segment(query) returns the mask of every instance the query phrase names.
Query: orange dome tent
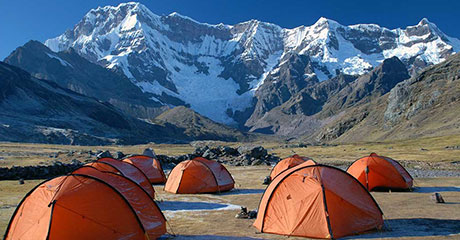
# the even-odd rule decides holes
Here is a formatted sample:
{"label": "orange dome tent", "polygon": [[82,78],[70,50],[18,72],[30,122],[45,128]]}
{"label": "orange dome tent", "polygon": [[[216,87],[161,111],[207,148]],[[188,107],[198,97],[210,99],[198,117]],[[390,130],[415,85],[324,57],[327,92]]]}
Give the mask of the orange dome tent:
{"label": "orange dome tent", "polygon": [[261,232],[292,236],[315,238],[338,238],[363,232],[382,227],[383,223],[382,213],[378,205],[366,189],[354,178],[344,171],[334,167],[323,165],[311,165],[304,163],[283,172],[270,183],[262,197],[259,207],[257,218],[254,225]]}
{"label": "orange dome tent", "polygon": [[148,179],[142,171],[134,165],[121,161],[111,158],[101,158],[96,161],[88,164],[87,165],[91,166],[101,171],[106,171],[110,172],[119,173],[124,176],[135,182],[139,185],[153,198],[155,191],[153,187]]}
{"label": "orange dome tent", "polygon": [[14,212],[6,231],[5,239],[64,239],[71,240],[76,239],[154,239],[166,233],[165,219],[160,210],[155,203],[142,188],[123,176],[112,174],[102,173],[91,167],[84,167],[71,174],[45,181],[38,185],[25,196]]}
{"label": "orange dome tent", "polygon": [[156,159],[149,156],[141,155],[138,155],[134,156],[130,156],[122,161],[127,162],[136,166],[143,171],[148,178],[151,183],[154,184],[161,184],[166,182],[166,177],[159,161]]}
{"label": "orange dome tent", "polygon": [[346,170],[349,173],[357,179],[370,191],[378,188],[383,189],[395,189],[406,190],[412,188],[413,184],[413,179],[404,167],[403,167],[396,161],[388,157],[380,156],[375,153],[371,153],[369,156],[358,159]]}
{"label": "orange dome tent", "polygon": [[[96,162],[93,162],[85,164],[85,166],[91,166],[101,171],[105,171],[109,172],[118,173],[122,174],[117,168],[112,166],[109,164],[108,163],[95,161]],[[103,159],[102,157],[101,159]]]}
{"label": "orange dome tent", "polygon": [[176,193],[186,193],[190,194],[195,193],[207,193],[228,191],[234,188],[234,181],[231,175],[223,165],[215,161],[208,160],[202,157],[198,157],[191,160],[187,160],[180,163],[171,171],[165,186],[165,191]]}
{"label": "orange dome tent", "polygon": [[317,164],[313,160],[307,157],[302,157],[296,154],[292,156],[284,159],[277,163],[270,173],[270,180],[272,180],[281,173],[293,167],[303,163],[307,162],[311,165]]}

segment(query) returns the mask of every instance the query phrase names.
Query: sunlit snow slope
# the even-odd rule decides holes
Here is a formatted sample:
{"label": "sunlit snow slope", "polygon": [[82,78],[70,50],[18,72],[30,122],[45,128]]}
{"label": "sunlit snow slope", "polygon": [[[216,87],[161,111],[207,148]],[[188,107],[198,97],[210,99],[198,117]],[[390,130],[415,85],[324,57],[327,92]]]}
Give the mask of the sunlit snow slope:
{"label": "sunlit snow slope", "polygon": [[55,38],[47,40],[45,44],[54,51],[61,51],[72,47],[82,56],[107,68],[120,70],[144,91],[154,94],[154,100],[166,105],[188,105],[196,111],[216,121],[229,124],[236,123],[231,117],[235,111],[242,111],[254,105],[254,95],[269,73],[276,71],[284,55],[291,53],[309,56],[312,62],[305,71],[305,78],[316,78],[321,81],[334,77],[340,72],[348,74],[362,74],[376,66],[386,58],[396,56],[402,60],[411,71],[415,72],[423,67],[441,62],[448,56],[460,50],[460,41],[445,35],[432,23],[424,19],[415,26],[391,30],[372,24],[364,24],[344,26],[332,20],[321,18],[312,26],[302,26],[292,29],[285,29],[273,24],[252,20],[231,26],[223,24],[213,25],[202,23],[176,13],[165,16],[157,16],[140,3],[124,3],[117,6],[99,7],[88,12],[74,28]]}

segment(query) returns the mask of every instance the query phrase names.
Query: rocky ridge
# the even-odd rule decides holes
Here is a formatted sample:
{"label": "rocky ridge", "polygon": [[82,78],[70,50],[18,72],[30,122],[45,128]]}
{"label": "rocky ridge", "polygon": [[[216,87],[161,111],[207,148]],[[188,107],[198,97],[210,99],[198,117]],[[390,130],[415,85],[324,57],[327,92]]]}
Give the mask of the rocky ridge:
{"label": "rocky ridge", "polygon": [[318,136],[321,140],[348,141],[375,141],[392,138],[397,139],[403,139],[420,137],[459,134],[460,110],[460,54],[455,54],[442,63],[427,68],[419,74],[397,84],[387,93],[364,104],[349,108],[345,114],[325,126]]}

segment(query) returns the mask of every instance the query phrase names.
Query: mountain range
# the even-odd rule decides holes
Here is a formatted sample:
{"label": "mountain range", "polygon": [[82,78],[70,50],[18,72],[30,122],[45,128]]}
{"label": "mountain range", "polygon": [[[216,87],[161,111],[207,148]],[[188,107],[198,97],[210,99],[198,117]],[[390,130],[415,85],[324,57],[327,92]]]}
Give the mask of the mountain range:
{"label": "mountain range", "polygon": [[[423,18],[416,26],[392,30],[373,24],[342,25],[330,19],[321,18],[313,25],[288,29],[269,23],[253,20],[233,25],[201,23],[177,13],[159,17],[140,3],[124,3],[117,6],[99,7],[88,12],[79,23],[61,35],[43,42],[31,41],[15,50],[4,62],[26,70],[34,81],[51,82],[76,94],[94,99],[109,106],[124,118],[145,124],[155,131],[162,129],[174,134],[163,132],[150,140],[163,141],[172,138],[188,140],[198,138],[237,140],[249,137],[245,131],[313,141],[381,140],[386,138],[435,134],[437,128],[448,130],[454,128],[457,117],[451,113],[444,123],[433,124],[424,116],[442,109],[446,110],[458,106],[459,91],[444,88],[446,84],[456,86],[451,71],[456,71],[458,54],[451,56],[460,50],[460,40],[447,36],[434,24]],[[420,118],[424,120],[410,128],[400,128]],[[417,126],[429,126],[428,130],[418,133]],[[360,138],[360,131],[375,132]],[[429,103],[418,99],[431,96]],[[94,136],[111,136],[108,132]],[[440,97],[446,94],[451,100]]]}
{"label": "mountain range", "polygon": [[[197,112],[217,122],[250,126],[246,121],[252,117],[258,118],[274,105],[280,105],[299,88],[303,88],[307,84],[327,80],[341,73],[351,75],[360,75],[369,71],[381,63],[384,59],[396,56],[405,64],[412,74],[422,68],[442,61],[451,54],[460,50],[460,41],[443,34],[436,25],[423,18],[417,25],[401,29],[390,30],[374,24],[363,24],[344,26],[330,19],[321,18],[311,26],[302,26],[291,29],[282,28],[274,24],[253,20],[233,25],[220,24],[216,25],[201,23],[177,13],[159,17],[140,3],[123,3],[116,7],[108,6],[90,10],[74,28],[57,37],[44,42],[55,53],[73,48],[83,57],[106,68],[115,69],[123,73],[143,91],[154,95],[153,99],[161,104],[188,105]],[[280,71],[286,63],[288,68],[296,71],[295,80],[296,86],[286,86],[290,89],[280,98],[265,105],[266,96],[256,94],[272,87],[271,82],[282,76]],[[260,107],[263,111],[250,114],[252,109]],[[283,86],[284,79],[277,82]]]}

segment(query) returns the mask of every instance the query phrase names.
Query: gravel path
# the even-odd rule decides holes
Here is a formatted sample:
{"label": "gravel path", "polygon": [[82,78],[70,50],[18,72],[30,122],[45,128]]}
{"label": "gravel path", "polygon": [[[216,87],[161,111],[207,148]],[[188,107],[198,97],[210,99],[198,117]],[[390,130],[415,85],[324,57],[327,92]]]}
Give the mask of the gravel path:
{"label": "gravel path", "polygon": [[460,177],[460,170],[457,171],[453,170],[436,170],[418,169],[407,169],[411,176],[415,178],[426,178],[445,177]]}
{"label": "gravel path", "polygon": [[[452,170],[426,169],[422,169],[406,168],[406,170],[410,173],[413,178],[426,178],[447,177],[460,177],[460,169],[456,170]],[[338,165],[330,164],[345,171],[347,170],[348,166],[349,165]]]}

